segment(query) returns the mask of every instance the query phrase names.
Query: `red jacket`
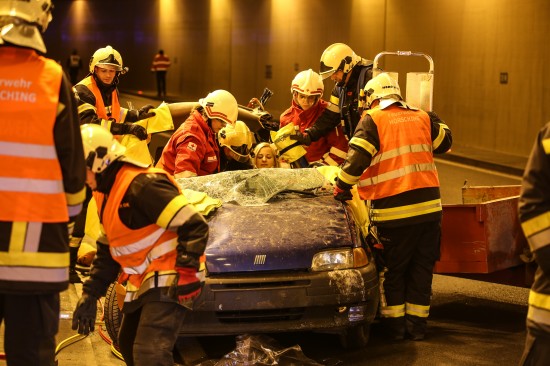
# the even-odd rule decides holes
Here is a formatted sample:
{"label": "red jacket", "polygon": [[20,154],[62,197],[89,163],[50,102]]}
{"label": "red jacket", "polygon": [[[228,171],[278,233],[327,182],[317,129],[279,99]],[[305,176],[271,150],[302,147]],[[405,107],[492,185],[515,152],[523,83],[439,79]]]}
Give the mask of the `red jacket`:
{"label": "red jacket", "polygon": [[187,171],[199,176],[207,175],[219,172],[219,148],[214,133],[198,111],[194,110],[186,120],[171,137],[164,149],[157,165],[157,167],[161,168],[173,175]]}
{"label": "red jacket", "polygon": [[[346,156],[348,148],[348,141],[344,134],[341,126],[338,126],[319,140],[306,147],[307,151],[306,158],[309,163],[317,161],[320,161],[328,165],[338,165],[342,163]],[[292,100],[292,106],[280,115],[280,128],[290,123],[293,123],[299,127],[301,132],[312,126],[327,107],[328,103],[320,98],[318,103],[306,111],[303,110]]]}

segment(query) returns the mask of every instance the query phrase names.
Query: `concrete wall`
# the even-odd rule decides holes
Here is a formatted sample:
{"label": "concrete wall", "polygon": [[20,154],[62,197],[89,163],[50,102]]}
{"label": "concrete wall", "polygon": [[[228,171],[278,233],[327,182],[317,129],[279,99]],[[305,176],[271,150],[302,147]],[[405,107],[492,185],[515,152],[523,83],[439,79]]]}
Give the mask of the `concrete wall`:
{"label": "concrete wall", "polygon": [[[267,108],[277,116],[290,104],[290,83],[296,72],[309,68],[318,71],[320,55],[327,46],[336,42],[348,43],[361,57],[372,59],[380,51],[410,50],[428,54],[433,58],[435,66],[434,109],[452,128],[456,145],[527,156],[538,129],[550,119],[550,48],[546,39],[550,31],[550,2],[546,0],[234,0],[122,0],[111,1],[55,0],[54,19],[45,37],[50,57],[64,61],[74,47],[87,60],[96,49],[109,44],[121,52],[130,73],[121,78],[120,89],[155,90],[154,76],[149,71],[151,59],[160,47],[172,58],[173,65],[168,74],[168,93],[182,95],[185,100],[195,100],[215,89],[229,89],[243,105],[252,97],[260,95],[265,86],[275,93]],[[403,91],[406,71],[428,71],[428,63],[422,58],[388,56],[382,58],[381,65],[384,69],[399,72]],[[500,84],[500,73],[508,73],[508,84]],[[325,95],[329,94],[333,83],[325,81]]]}

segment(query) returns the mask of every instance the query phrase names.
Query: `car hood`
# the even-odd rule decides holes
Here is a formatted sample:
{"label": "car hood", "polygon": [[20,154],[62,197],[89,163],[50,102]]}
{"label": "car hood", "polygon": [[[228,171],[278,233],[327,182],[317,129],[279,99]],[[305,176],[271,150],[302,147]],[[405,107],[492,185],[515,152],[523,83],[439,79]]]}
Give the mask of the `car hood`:
{"label": "car hood", "polygon": [[206,252],[207,269],[210,274],[255,271],[300,270],[310,269],[313,256],[320,251],[345,246],[352,246],[354,240],[344,207],[330,195],[321,196],[286,193],[277,196],[266,205],[256,206],[242,206],[231,203],[224,204],[209,221],[210,232]]}

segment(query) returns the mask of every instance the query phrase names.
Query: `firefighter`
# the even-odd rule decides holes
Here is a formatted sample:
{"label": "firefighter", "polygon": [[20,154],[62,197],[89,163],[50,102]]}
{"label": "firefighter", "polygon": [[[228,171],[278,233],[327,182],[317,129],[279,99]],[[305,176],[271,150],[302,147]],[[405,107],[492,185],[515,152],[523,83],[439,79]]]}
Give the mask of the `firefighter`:
{"label": "firefighter", "polygon": [[[78,110],[81,124],[92,123],[105,127],[115,135],[124,135],[129,134],[134,135],[144,141],[148,136],[145,128],[132,122],[152,117],[156,113],[148,111],[154,106],[147,105],[138,110],[129,110],[120,106],[118,88],[119,77],[129,70],[123,66],[121,54],[110,46],[106,46],[95,51],[90,61],[88,76],[78,83],[74,88],[79,103]],[[84,233],[88,204],[91,197],[91,192],[88,188],[87,195],[83,210],[76,221],[75,229],[70,242],[71,251],[70,278],[70,283],[80,283],[81,281],[76,270],[78,252]]]}
{"label": "firefighter", "polygon": [[320,60],[320,74],[323,79],[329,78],[335,82],[327,108],[314,124],[301,134],[292,137],[304,145],[308,145],[326,135],[340,123],[343,127],[347,139],[351,138],[361,117],[362,109],[359,105],[363,103],[362,91],[365,85],[372,77],[372,62],[357,55],[348,45],[341,43],[335,43],[325,49]]}
{"label": "firefighter", "polygon": [[118,340],[121,352],[127,365],[170,365],[174,363],[172,351],[187,309],[201,292],[201,282],[197,276],[200,259],[204,252],[208,235],[208,226],[205,220],[185,198],[172,177],[162,170],[131,161],[124,156],[125,148],[105,129],[92,123],[81,126],[87,169],[87,183],[93,191],[96,200],[104,235],[98,239],[97,248],[89,278],[83,285],[83,291],[74,311],[72,327],[81,334],[87,334],[93,330],[95,324],[98,299],[106,294],[108,286],[116,279],[120,271],[119,284],[127,281],[122,320]]}
{"label": "firefighter", "polygon": [[8,365],[55,365],[56,335],[59,329],[60,293],[68,288],[69,244],[69,232],[85,198],[85,166],[76,105],[70,82],[57,62],[43,56],[47,52],[41,35],[52,19],[52,0],[17,1],[0,0],[0,78],[2,85],[0,95],[0,168],[2,175],[0,189],[0,323],[4,323],[4,349]]}
{"label": "firefighter", "polygon": [[361,199],[370,201],[370,217],[383,247],[382,257],[385,268],[380,277],[382,287],[380,305],[380,316],[390,339],[401,340],[407,337],[414,340],[424,339],[429,314],[433,268],[439,255],[442,209],[438,176],[433,157],[433,153],[444,153],[450,149],[452,142],[451,130],[433,113],[415,109],[402,100],[398,83],[388,73],[382,73],[371,80],[365,85],[367,112],[361,120],[351,140],[347,158],[338,174],[334,194],[337,200],[346,201],[352,198],[350,190],[356,183]]}
{"label": "firefighter", "polygon": [[217,90],[210,93],[205,97],[199,100],[199,105],[192,110],[189,116],[174,133],[168,141],[156,166],[165,170],[176,178],[182,178],[207,175],[220,172],[220,152],[216,137],[217,133],[228,124],[234,124],[238,116],[238,103],[232,94],[224,90]]}
{"label": "firefighter", "polygon": [[245,170],[253,168],[250,153],[254,140],[254,136],[248,127],[244,122],[237,120],[234,125],[228,124],[218,132],[218,142],[221,148],[220,159],[220,167],[221,171]]}
{"label": "firefighter", "polygon": [[547,123],[540,131],[534,144],[523,176],[522,185],[519,201],[519,217],[523,231],[529,243],[530,248],[538,265],[535,275],[535,279],[530,291],[528,312],[526,321],[527,333],[524,352],[519,365],[550,365],[550,219],[550,193],[548,189],[550,182],[550,150],[549,146],[550,138],[550,123]]}
{"label": "firefighter", "polygon": [[[292,106],[282,113],[280,117],[280,128],[292,122],[299,130],[296,132],[307,134],[307,129],[315,124],[319,117],[326,111],[329,106],[327,102],[322,99],[324,88],[323,80],[319,74],[310,69],[298,73],[292,81],[290,90],[292,95]],[[344,161],[348,147],[348,143],[341,126],[338,125],[323,136],[305,145],[309,145],[305,157],[309,164],[315,163],[323,165],[339,165]]]}

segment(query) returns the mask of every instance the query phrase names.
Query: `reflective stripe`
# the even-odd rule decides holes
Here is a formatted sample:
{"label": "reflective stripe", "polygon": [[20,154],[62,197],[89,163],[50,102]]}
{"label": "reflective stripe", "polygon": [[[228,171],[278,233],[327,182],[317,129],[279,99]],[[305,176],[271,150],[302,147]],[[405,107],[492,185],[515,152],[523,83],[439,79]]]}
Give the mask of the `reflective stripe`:
{"label": "reflective stripe", "polygon": [[68,213],[69,217],[74,217],[78,215],[82,210],[83,206],[83,204],[79,204],[70,206],[72,205],[67,206],[68,208]]}
{"label": "reflective stripe", "polygon": [[[329,102],[334,105],[336,106],[339,106],[339,97],[332,95],[331,95],[329,99]],[[338,107],[338,113],[340,108]]]}
{"label": "reflective stripe", "polygon": [[10,178],[0,177],[0,186],[2,191],[19,192],[39,193],[46,194],[57,194],[63,192],[63,183],[58,180],[34,179]]}
{"label": "reflective stripe", "polygon": [[321,160],[321,163],[325,163],[326,165],[333,166],[338,166],[338,163],[330,156],[330,152],[329,154],[328,152],[324,154]]}
{"label": "reflective stripe", "polygon": [[360,177],[361,176],[354,176],[347,173],[344,170],[340,169],[338,173],[338,178],[347,184],[352,185],[354,185],[359,181]]}
{"label": "reflective stripe", "polygon": [[86,111],[91,110],[95,113],[96,113],[97,109],[92,105],[88,103],[84,103],[84,104],[79,105],[77,109],[78,113],[79,114],[80,114]]}
{"label": "reflective stripe", "polygon": [[43,145],[26,143],[0,142],[0,155],[41,159],[57,159],[56,151],[54,146],[48,145]]}
{"label": "reflective stripe", "polygon": [[111,255],[115,258],[122,256],[129,255],[136,253],[144,249],[151,247],[160,237],[166,230],[160,227],[151,234],[144,238],[136,242],[128,244],[123,246],[115,247],[110,246]]}
{"label": "reflective stripe", "polygon": [[13,222],[10,237],[9,248],[8,253],[21,253],[25,252],[30,253],[37,253],[40,241],[40,237],[42,230],[42,223],[38,222]]}
{"label": "reflective stripe", "polygon": [[541,214],[532,218],[521,223],[521,225],[526,237],[529,237],[536,233],[550,228],[550,212],[545,212]]}
{"label": "reflective stripe", "polygon": [[86,195],[86,188],[84,187],[83,189],[78,192],[74,193],[65,193],[66,200],[68,205],[74,205],[79,204],[85,201]]}
{"label": "reflective stripe", "polygon": [[358,184],[359,187],[366,187],[370,186],[387,181],[405,176],[412,173],[430,171],[436,171],[436,167],[434,163],[425,163],[423,164],[414,164],[410,165],[385,173],[369,178],[361,180]]}
{"label": "reflective stripe", "polygon": [[549,325],[550,327],[550,311],[549,311],[545,309],[540,309],[534,306],[529,306],[527,317],[529,319],[534,322],[538,324],[542,324]]}
{"label": "reflective stripe", "polygon": [[529,245],[532,251],[534,251],[544,247],[550,245],[550,229],[546,229],[546,230],[540,232],[532,235],[528,237],[527,238]]}
{"label": "reflective stripe", "polygon": [[193,207],[188,205],[188,202],[184,195],[179,195],[172,199],[168,205],[164,208],[162,212],[159,216],[156,223],[159,226],[164,228],[173,227],[178,227],[180,226],[196,213],[196,211]]}
{"label": "reflective stripe", "polygon": [[440,199],[433,200],[410,205],[394,207],[385,209],[371,209],[370,212],[372,221],[377,222],[399,219],[427,214],[433,212],[442,211],[442,204]]}
{"label": "reflective stripe", "polygon": [[422,305],[414,304],[406,302],[405,304],[406,310],[405,309],[406,314],[413,315],[419,317],[427,318],[429,316],[429,312],[430,306],[428,305]]}
{"label": "reflective stripe", "polygon": [[[28,252],[15,252],[9,251],[7,252],[0,252],[0,261],[4,266],[0,268],[23,267],[32,268],[30,267],[53,268],[62,268],[66,271],[69,264],[69,253],[67,252],[62,253]],[[24,275],[20,273],[19,276]]]}
{"label": "reflective stripe", "polygon": [[550,311],[550,295],[536,292],[537,291],[530,290],[529,298],[528,302],[530,306],[531,305]]}
{"label": "reflective stripe", "polygon": [[550,155],[550,138],[547,138],[542,140],[542,146],[544,150],[545,154]]}
{"label": "reflective stripe", "polygon": [[[331,111],[335,113],[339,113],[340,112],[340,108],[339,108],[337,103],[335,104],[331,102],[328,104],[326,109]],[[331,100],[332,102],[332,98],[331,96]]]}
{"label": "reflective stripe", "polygon": [[360,148],[361,150],[365,151],[374,157],[378,151],[374,145],[373,145],[369,142],[367,140],[355,137],[352,137],[348,144],[351,146],[355,146]]}
{"label": "reflective stripe", "polygon": [[124,272],[128,274],[142,274],[148,268],[152,261],[162,256],[175,250],[178,243],[177,238],[173,238],[173,239],[163,242],[151,249],[151,250],[147,255],[142,263],[136,266],[127,266],[123,268]]}
{"label": "reflective stripe", "polygon": [[[13,281],[21,282],[21,281],[45,283],[60,282],[68,281],[68,274],[69,254],[66,252],[66,264],[61,268],[43,268],[21,267],[14,266],[6,267],[0,267],[0,280]],[[36,255],[41,253],[32,253]],[[2,257],[0,254],[0,261]]]}
{"label": "reflective stripe", "polygon": [[380,311],[380,315],[385,318],[392,318],[403,317],[405,314],[405,304],[400,304],[402,305],[386,306],[381,307]]}
{"label": "reflective stripe", "polygon": [[448,127],[440,123],[438,135],[434,140],[432,143],[433,148],[436,149],[438,148],[443,141],[446,135],[446,130],[445,132],[444,126],[448,128]]}
{"label": "reflective stripe", "polygon": [[147,291],[153,288],[160,287],[169,287],[175,281],[176,275],[176,271],[163,271],[161,272],[157,272],[158,274],[156,281],[157,286],[155,286],[155,272],[148,273],[139,288],[133,285],[129,281],[126,287],[126,293],[125,297],[124,302],[130,302],[135,300],[141,296]]}
{"label": "reflective stripe", "polygon": [[419,144],[415,145],[409,145],[401,146],[395,149],[390,150],[382,153],[373,158],[372,163],[371,161],[371,166],[377,164],[382,161],[388,160],[396,157],[411,153],[432,152],[432,146],[423,144]]}

